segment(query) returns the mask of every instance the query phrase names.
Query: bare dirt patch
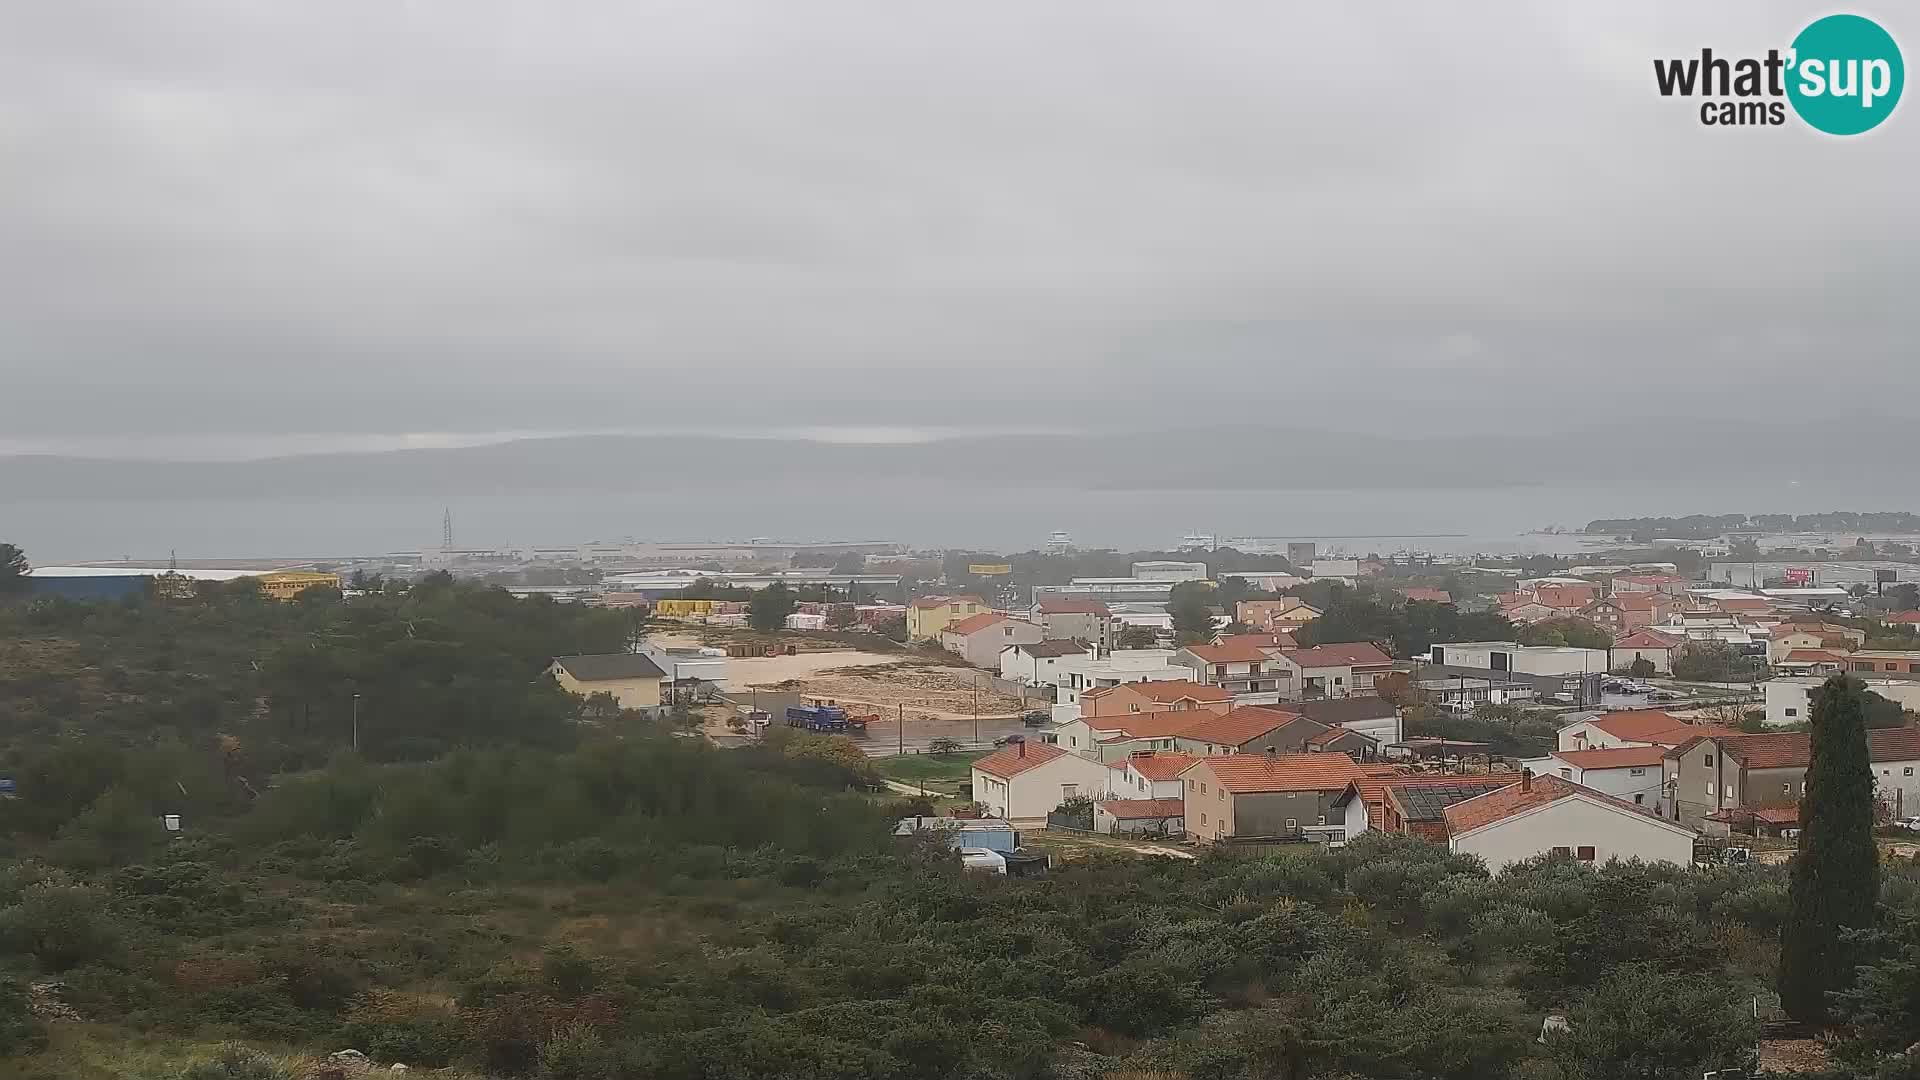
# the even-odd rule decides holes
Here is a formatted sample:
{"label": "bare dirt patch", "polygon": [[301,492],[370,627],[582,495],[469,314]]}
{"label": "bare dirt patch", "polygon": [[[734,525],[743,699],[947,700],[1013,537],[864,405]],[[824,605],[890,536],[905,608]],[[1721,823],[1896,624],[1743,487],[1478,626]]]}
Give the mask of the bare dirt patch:
{"label": "bare dirt patch", "polygon": [[916,660],[831,666],[818,669],[804,677],[792,677],[775,682],[756,682],[751,685],[767,689],[797,691],[809,697],[829,698],[845,704],[870,706],[885,719],[897,718],[902,709],[909,720],[947,720],[970,719],[977,714],[983,717],[1018,716],[1024,707],[1021,699],[993,691],[991,676],[985,671],[936,665]]}

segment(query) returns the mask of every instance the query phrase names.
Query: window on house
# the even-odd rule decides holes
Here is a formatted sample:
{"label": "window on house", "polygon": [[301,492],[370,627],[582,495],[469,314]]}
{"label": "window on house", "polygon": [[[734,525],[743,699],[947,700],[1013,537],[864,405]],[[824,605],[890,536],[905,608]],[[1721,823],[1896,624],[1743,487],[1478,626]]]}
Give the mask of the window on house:
{"label": "window on house", "polygon": [[1788,708],[1784,710],[1785,716],[1792,717],[1798,715],[1798,708]]}
{"label": "window on house", "polygon": [[1298,827],[1297,819],[1293,818],[1287,818],[1285,821],[1285,828],[1290,831],[1297,831]]}
{"label": "window on house", "polygon": [[1644,801],[1645,797],[1644,793],[1636,793],[1634,796],[1634,801],[1636,805],[1644,805]]}
{"label": "window on house", "polygon": [[1327,824],[1327,819],[1325,815],[1319,815],[1317,818],[1317,824],[1323,826]]}
{"label": "window on house", "polygon": [[1571,854],[1571,849],[1566,846],[1554,846],[1551,853],[1556,856],[1567,856]]}
{"label": "window on house", "polygon": [[1714,763],[1713,755],[1709,753],[1704,755],[1703,756],[1703,764],[1707,767],[1712,767]]}
{"label": "window on house", "polygon": [[1571,769],[1567,767],[1563,767],[1558,770],[1561,777],[1571,779]]}
{"label": "window on house", "polygon": [[1189,791],[1195,790],[1197,785],[1197,781],[1191,779],[1187,782]]}
{"label": "window on house", "polygon": [[1069,800],[1075,798],[1077,794],[1077,784],[1063,784],[1061,787],[1062,801]]}
{"label": "window on house", "polygon": [[1791,782],[1782,782],[1782,796],[1791,794]]}
{"label": "window on house", "polygon": [[1206,782],[1201,782],[1199,789],[1202,794],[1207,793],[1208,789]]}
{"label": "window on house", "polygon": [[1904,767],[1903,772],[1903,776],[1908,777],[1912,777],[1914,774],[1914,767],[1908,766],[1910,767]]}
{"label": "window on house", "polygon": [[1595,848],[1592,846],[1583,846],[1578,847],[1577,854],[1577,858],[1582,861],[1588,861],[1590,862],[1595,860]]}
{"label": "window on house", "polygon": [[1224,802],[1226,793],[1223,788],[1218,791],[1218,798]]}
{"label": "window on house", "polygon": [[1200,823],[1203,825],[1207,824],[1208,820],[1205,812],[1200,813]]}
{"label": "window on house", "polygon": [[1708,781],[1705,786],[1706,793],[1709,797],[1715,794],[1715,787],[1714,782]]}
{"label": "window on house", "polygon": [[1645,774],[1645,770],[1644,766],[1639,768],[1630,768],[1629,772],[1630,776],[1642,776]]}

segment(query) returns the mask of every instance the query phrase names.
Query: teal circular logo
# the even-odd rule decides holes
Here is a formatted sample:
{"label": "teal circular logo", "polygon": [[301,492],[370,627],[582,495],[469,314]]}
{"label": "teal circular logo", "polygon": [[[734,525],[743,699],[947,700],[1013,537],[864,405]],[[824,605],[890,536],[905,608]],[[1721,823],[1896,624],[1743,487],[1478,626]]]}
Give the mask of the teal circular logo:
{"label": "teal circular logo", "polygon": [[1805,27],[1793,41],[1787,95],[1796,113],[1816,130],[1835,135],[1855,135],[1873,129],[1889,116],[1899,101],[1904,83],[1904,67],[1899,48],[1889,33],[1872,20],[1850,13],[1824,17]]}

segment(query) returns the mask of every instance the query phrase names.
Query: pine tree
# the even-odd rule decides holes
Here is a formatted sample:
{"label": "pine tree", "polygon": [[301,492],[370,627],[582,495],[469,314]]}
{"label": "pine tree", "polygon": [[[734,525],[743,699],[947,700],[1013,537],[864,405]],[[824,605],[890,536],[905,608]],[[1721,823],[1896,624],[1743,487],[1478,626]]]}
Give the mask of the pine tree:
{"label": "pine tree", "polygon": [[1850,985],[1854,966],[1852,950],[1841,943],[1840,928],[1868,928],[1874,923],[1879,874],[1873,830],[1873,781],[1866,739],[1864,683],[1838,674],[1823,683],[1812,702],[1810,760],[1800,812],[1801,831],[1798,854],[1792,865],[1789,916],[1783,928],[1777,985],[1787,1014],[1804,1022],[1824,1022],[1828,1014],[1827,993]]}

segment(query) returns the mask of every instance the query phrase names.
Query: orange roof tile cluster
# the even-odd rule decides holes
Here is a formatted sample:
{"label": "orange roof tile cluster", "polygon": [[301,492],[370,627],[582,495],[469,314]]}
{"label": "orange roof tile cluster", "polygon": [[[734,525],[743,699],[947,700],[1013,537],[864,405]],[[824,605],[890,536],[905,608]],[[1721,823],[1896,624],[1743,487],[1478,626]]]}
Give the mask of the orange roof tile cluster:
{"label": "orange roof tile cluster", "polygon": [[1661,604],[1663,594],[1647,592],[1643,593],[1627,592],[1629,593],[1616,593],[1607,599],[1624,612],[1643,611],[1651,612]]}
{"label": "orange roof tile cluster", "polygon": [[1537,776],[1526,782],[1515,782],[1477,797],[1448,806],[1443,813],[1449,832],[1456,836],[1573,795],[1583,795],[1658,821],[1643,808],[1587,787],[1553,776]]}
{"label": "orange roof tile cluster", "polygon": [[1184,816],[1184,800],[1180,798],[1162,798],[1135,800],[1109,800],[1099,804],[1101,808],[1116,819],[1131,820],[1176,818]]}
{"label": "orange roof tile cluster", "polygon": [[1844,663],[1846,658],[1844,654],[1821,649],[1791,649],[1781,662],[1789,664],[1820,664],[1824,663],[1837,664]]}
{"label": "orange roof tile cluster", "polygon": [[1109,717],[1089,717],[1084,719],[1091,731],[1098,732],[1114,731],[1120,735],[1096,740],[1102,742],[1120,742],[1134,739],[1167,738],[1182,734],[1200,719],[1214,714],[1201,710],[1155,710],[1155,711],[1117,715]]}
{"label": "orange roof tile cluster", "polygon": [[1554,751],[1553,757],[1583,770],[1657,766],[1662,764],[1668,748],[1659,745],[1647,746],[1565,751]]}
{"label": "orange roof tile cluster", "polygon": [[1232,645],[1249,644],[1262,649],[1289,649],[1298,647],[1296,640],[1291,633],[1277,631],[1266,633],[1248,633],[1221,637],[1216,644],[1223,645]]}
{"label": "orange roof tile cluster", "polygon": [[1179,774],[1199,759],[1194,755],[1182,752],[1162,751],[1144,751],[1131,754],[1122,764],[1149,781],[1164,781],[1177,779]]}
{"label": "orange roof tile cluster", "polygon": [[1441,603],[1452,603],[1451,594],[1445,590],[1426,587],[1409,587],[1395,590],[1408,601],[1421,601]]}
{"label": "orange roof tile cluster", "polygon": [[[1299,715],[1273,708],[1254,706],[1242,706],[1223,714],[1208,713],[1200,717],[1182,733],[1182,737],[1224,745],[1238,746],[1280,727],[1305,719]],[[1318,723],[1310,720],[1306,723],[1321,727]]]}
{"label": "orange roof tile cluster", "polygon": [[959,620],[945,627],[943,632],[961,635],[969,635],[993,626],[1008,619],[1005,615],[992,612],[985,612]]}
{"label": "orange roof tile cluster", "polygon": [[973,768],[1004,779],[1008,779],[1059,758],[1067,756],[1068,752],[1053,744],[1034,742],[1022,742],[1003,747],[973,763]]}
{"label": "orange roof tile cluster", "polygon": [[1285,654],[1295,665],[1306,669],[1330,667],[1391,664],[1391,658],[1370,642],[1356,642],[1319,645],[1311,648],[1292,651]]}
{"label": "orange roof tile cluster", "polygon": [[1340,727],[1329,727],[1308,738],[1307,745],[1323,747],[1337,742],[1344,738],[1351,736],[1359,739],[1366,743],[1373,743],[1378,741],[1362,732]]}
{"label": "orange roof tile cluster", "polygon": [[1883,618],[1883,622],[1890,624],[1909,624],[1920,623],[1920,611],[1904,611],[1888,615]]}
{"label": "orange roof tile cluster", "polygon": [[1235,754],[1200,758],[1186,773],[1205,768],[1211,772],[1221,787],[1234,794],[1249,794],[1294,791],[1342,791],[1356,778],[1375,774],[1380,767],[1358,766],[1341,754]]}
{"label": "orange roof tile cluster", "polygon": [[1598,597],[1598,588],[1592,585],[1558,585],[1544,584],[1534,587],[1530,600],[1552,608],[1573,610],[1586,606]]}
{"label": "orange roof tile cluster", "polygon": [[1424,788],[1438,788],[1453,789],[1483,787],[1490,789],[1512,783],[1512,777],[1477,777],[1471,776],[1399,774],[1355,777],[1349,790],[1335,804],[1357,796],[1366,804],[1370,826],[1376,828],[1384,817],[1384,808],[1391,793]]}
{"label": "orange roof tile cluster", "polygon": [[1263,662],[1271,658],[1260,645],[1240,640],[1231,640],[1212,645],[1188,645],[1185,650],[1208,664],[1252,663]]}
{"label": "orange roof tile cluster", "polygon": [[1692,725],[1662,710],[1645,709],[1618,711],[1604,714],[1590,721],[1594,726],[1616,738],[1626,741],[1657,744],[1672,747],[1699,736],[1740,735],[1735,729],[1710,725]]}

